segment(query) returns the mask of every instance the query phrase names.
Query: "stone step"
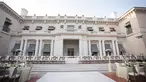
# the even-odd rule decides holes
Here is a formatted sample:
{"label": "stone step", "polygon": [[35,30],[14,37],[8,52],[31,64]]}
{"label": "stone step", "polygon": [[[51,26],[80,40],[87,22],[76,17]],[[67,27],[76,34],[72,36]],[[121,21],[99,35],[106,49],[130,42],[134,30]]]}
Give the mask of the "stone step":
{"label": "stone step", "polygon": [[48,72],[73,72],[77,71],[75,72],[88,71],[98,71],[103,73],[108,72],[108,65],[106,64],[33,64],[33,68],[32,69],[31,74],[36,75],[34,74],[38,75],[38,74],[42,76],[43,75]]}

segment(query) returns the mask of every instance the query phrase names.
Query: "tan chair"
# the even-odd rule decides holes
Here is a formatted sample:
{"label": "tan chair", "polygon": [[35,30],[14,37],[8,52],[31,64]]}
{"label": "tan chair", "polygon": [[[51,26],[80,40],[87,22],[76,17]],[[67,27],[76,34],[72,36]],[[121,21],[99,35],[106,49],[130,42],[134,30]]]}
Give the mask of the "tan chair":
{"label": "tan chair", "polygon": [[20,76],[19,82],[25,82],[29,80],[30,79],[30,75],[32,67],[26,67],[21,69],[22,72]]}
{"label": "tan chair", "polygon": [[145,63],[143,68],[144,72],[146,78],[146,65]]}
{"label": "tan chair", "polygon": [[115,63],[116,67],[116,73],[117,77],[120,77],[125,79],[128,80],[128,68],[125,66],[121,66],[121,64],[119,63]]}
{"label": "tan chair", "polygon": [[6,75],[5,76],[6,79],[8,77],[10,81],[15,82],[17,78],[18,80],[20,76],[21,75],[17,73],[17,67],[11,67],[8,69],[9,73],[10,74]]}

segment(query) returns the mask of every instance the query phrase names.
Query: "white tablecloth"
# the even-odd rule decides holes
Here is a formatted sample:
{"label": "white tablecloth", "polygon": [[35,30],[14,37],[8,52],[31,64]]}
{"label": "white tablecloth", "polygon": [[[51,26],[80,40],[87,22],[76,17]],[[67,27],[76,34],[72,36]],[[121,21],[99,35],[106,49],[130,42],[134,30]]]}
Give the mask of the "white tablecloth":
{"label": "white tablecloth", "polygon": [[98,72],[51,72],[47,73],[36,82],[117,82],[113,80],[102,74]]}

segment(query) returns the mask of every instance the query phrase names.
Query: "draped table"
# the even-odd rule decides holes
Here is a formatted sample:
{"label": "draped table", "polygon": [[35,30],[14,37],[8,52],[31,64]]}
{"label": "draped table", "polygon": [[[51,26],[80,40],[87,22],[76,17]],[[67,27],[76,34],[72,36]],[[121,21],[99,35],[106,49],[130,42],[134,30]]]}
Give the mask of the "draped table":
{"label": "draped table", "polygon": [[48,73],[47,73],[38,80],[36,81],[39,82],[117,82],[113,80],[102,74],[98,72],[50,72]]}

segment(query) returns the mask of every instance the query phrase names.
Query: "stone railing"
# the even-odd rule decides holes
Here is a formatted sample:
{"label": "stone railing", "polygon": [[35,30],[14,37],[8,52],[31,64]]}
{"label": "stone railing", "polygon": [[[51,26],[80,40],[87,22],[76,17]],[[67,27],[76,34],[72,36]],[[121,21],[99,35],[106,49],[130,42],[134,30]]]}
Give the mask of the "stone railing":
{"label": "stone railing", "polygon": [[22,32],[20,31],[11,31],[10,34],[16,36],[14,35],[18,36],[21,35]]}
{"label": "stone railing", "polygon": [[94,17],[90,17],[76,16],[25,16],[24,19],[43,19],[41,20],[46,19],[44,20],[49,19],[47,20],[52,19],[56,20],[55,19],[57,20],[58,19],[63,19],[68,20],[66,19],[73,20],[85,20],[98,21],[116,21],[116,19],[114,18],[102,18]]}
{"label": "stone railing", "polygon": [[115,36],[122,37],[126,37],[125,33],[110,32],[104,32],[94,31],[90,31],[78,29],[61,29],[59,30],[50,31],[48,30],[45,31],[41,30],[36,30],[32,31],[28,30],[18,31],[11,31],[10,34],[14,36],[25,35],[47,35],[62,34],[73,34],[71,33],[76,34],[88,35],[103,36]]}
{"label": "stone railing", "polygon": [[121,32],[122,33],[117,33],[118,37],[126,37],[126,34]]}
{"label": "stone railing", "polygon": [[23,30],[22,32],[14,32],[11,34],[16,35],[18,34],[19,36],[20,34],[25,35],[35,35],[33,34],[38,35],[48,35],[61,34],[73,34],[71,33],[76,34],[89,35],[93,35],[106,36],[118,36],[116,35],[121,36],[123,35],[119,35],[115,32],[104,32],[94,31],[90,31],[78,29],[61,29],[59,30],[50,31],[48,30],[44,31],[42,30],[34,31],[36,30],[32,31],[25,30],[27,31]]}
{"label": "stone railing", "polygon": [[[9,63],[24,62],[34,64],[65,64],[66,58],[65,56],[0,56],[0,62],[3,63]],[[138,55],[140,56],[130,55],[125,55],[123,56],[102,56],[104,57],[96,56],[81,56],[77,57],[78,59],[78,63],[81,64],[96,64],[107,63],[111,62],[109,63],[113,63],[117,62],[120,63],[124,62],[122,63],[129,62],[143,62],[145,61],[146,63],[146,56],[142,56]]]}
{"label": "stone railing", "polygon": [[99,63],[97,64],[104,63],[110,63],[108,62],[112,63],[116,63],[116,62],[120,63],[124,62],[122,63],[129,62],[137,62],[135,61],[141,62],[145,61],[146,63],[146,56],[140,56],[130,55],[126,55],[124,56],[102,56],[104,57],[96,56],[87,56],[79,57],[79,63],[82,64],[94,64]]}
{"label": "stone railing", "polygon": [[9,63],[24,62],[34,64],[65,64],[65,57],[61,56],[63,57],[53,56],[1,56],[0,58],[0,62],[3,63]]}

